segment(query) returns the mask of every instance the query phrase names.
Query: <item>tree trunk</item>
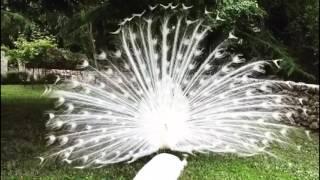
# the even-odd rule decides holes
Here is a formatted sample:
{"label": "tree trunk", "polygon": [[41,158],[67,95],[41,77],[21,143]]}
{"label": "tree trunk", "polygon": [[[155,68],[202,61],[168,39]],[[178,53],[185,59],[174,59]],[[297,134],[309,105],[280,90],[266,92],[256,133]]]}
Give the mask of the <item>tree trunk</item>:
{"label": "tree trunk", "polygon": [[5,55],[5,52],[3,51],[1,51],[1,76],[5,77],[7,75],[8,69],[8,59]]}
{"label": "tree trunk", "polygon": [[91,44],[92,57],[94,62],[94,65],[96,69],[99,69],[98,64],[96,57],[96,56],[95,52],[96,53],[95,44],[94,40],[95,42],[93,35],[92,25],[91,21],[88,25],[89,29],[89,37]]}
{"label": "tree trunk", "polygon": [[24,68],[24,63],[22,63],[20,59],[17,59],[18,67],[18,72],[23,72]]}
{"label": "tree trunk", "polygon": [[33,72],[32,73],[33,80],[32,78],[31,82],[32,80],[31,84],[32,90],[33,88],[34,81],[35,77],[35,73],[34,75],[35,71],[34,66],[32,69]]}

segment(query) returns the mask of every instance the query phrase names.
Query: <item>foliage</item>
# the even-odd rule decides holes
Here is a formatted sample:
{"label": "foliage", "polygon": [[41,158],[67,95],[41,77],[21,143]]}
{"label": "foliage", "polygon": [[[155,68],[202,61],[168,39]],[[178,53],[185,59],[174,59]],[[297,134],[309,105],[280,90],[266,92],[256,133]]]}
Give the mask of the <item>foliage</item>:
{"label": "foliage", "polygon": [[246,32],[239,32],[243,37],[247,39],[246,42],[247,44],[243,47],[248,49],[247,50],[246,52],[249,52],[250,56],[256,57],[258,58],[281,59],[280,65],[280,69],[278,71],[279,75],[280,75],[285,78],[290,77],[295,72],[304,77],[306,77],[311,80],[315,80],[315,76],[309,73],[304,71],[302,67],[297,62],[296,64],[296,59],[289,54],[288,50],[279,40],[275,39],[269,31],[265,30],[264,29],[263,33],[256,33],[254,34]]}
{"label": "foliage", "polygon": [[[236,0],[220,0],[215,8],[219,12],[210,19],[213,19],[217,15],[224,20],[217,24],[212,20],[213,27],[224,30],[224,35],[230,31],[235,31],[238,36],[244,40],[241,48],[243,53],[250,57],[277,59],[282,59],[281,68],[279,75],[284,78],[291,78],[297,80],[302,80],[312,82],[316,81],[318,69],[316,71],[313,64],[318,62],[318,58],[304,62],[299,62],[299,59],[304,59],[312,54],[314,55],[311,59],[318,56],[319,31],[318,26],[318,16],[319,2],[312,0],[307,2],[303,2],[299,0],[292,1],[278,0],[274,2],[267,1],[247,0],[242,1]],[[273,27],[282,26],[277,24],[278,20],[287,16],[289,24],[286,29],[275,31]],[[273,12],[274,8],[279,6],[283,8],[276,11],[286,10],[287,15],[278,15],[273,18],[273,14],[280,12]],[[293,40],[291,43],[287,42],[289,36]],[[291,24],[298,28],[290,28]]]}
{"label": "foliage", "polygon": [[52,84],[57,80],[57,76],[60,76],[57,74],[49,73],[51,74],[48,74],[41,79],[41,81],[42,81],[46,84]]}
{"label": "foliage", "polygon": [[[203,11],[206,7],[212,13],[208,20],[215,29],[215,35],[220,35],[219,31],[225,35],[232,30],[236,32],[246,32],[252,38],[246,39],[244,34],[235,34],[246,40],[251,42],[244,43],[253,47],[244,47],[250,51],[244,53],[253,56],[279,58],[284,59],[282,77],[297,79],[296,77],[311,79],[313,81],[311,77],[319,78],[317,65],[319,64],[319,0],[275,0],[271,2],[268,0],[201,0],[197,1],[185,0],[173,0],[173,4],[182,3],[195,7],[191,10],[191,16],[203,16]],[[54,35],[59,48],[69,49],[73,52],[84,53],[88,57],[90,61],[94,61],[96,52],[102,49],[113,48],[114,40],[109,32],[117,29],[118,23],[121,19],[129,16],[133,13],[138,13],[152,5],[161,3],[166,4],[172,2],[167,0],[94,0],[90,1],[86,0],[69,1],[59,0],[53,1],[31,0],[22,1],[18,0],[3,0],[1,3],[1,17],[2,43],[11,48],[14,46],[12,42],[16,41],[19,32],[23,33],[28,38],[28,33],[35,25],[48,32]],[[216,23],[215,19],[217,15],[224,20]],[[209,39],[208,48],[215,39]],[[254,33],[257,29],[261,33]]]}
{"label": "foliage", "polygon": [[267,0],[260,0],[260,5],[265,9],[268,14],[268,17],[265,21],[265,27],[273,38],[277,39],[278,43],[276,44],[281,44],[285,47],[287,53],[291,60],[287,62],[288,68],[285,68],[286,74],[297,80],[301,80],[305,81],[307,77],[312,82],[319,81],[318,67],[319,61],[319,0],[310,0],[306,1],[302,0],[276,0],[271,3]]}
{"label": "foliage", "polygon": [[10,11],[1,10],[1,44],[3,44],[9,46],[13,46],[12,42],[19,36],[19,32],[20,33],[27,31],[34,25],[32,21],[31,21],[27,18],[19,13],[9,12]]}
{"label": "foliage", "polygon": [[313,68],[319,66],[319,0],[314,0],[304,1],[298,0],[294,2],[286,1],[288,9],[287,8],[288,20],[288,24],[286,28],[289,38],[287,43],[291,46],[294,51],[293,54],[303,61],[307,61],[304,59],[308,59],[307,62],[301,63],[305,69],[309,71],[313,69],[313,73],[317,73],[319,69],[315,69]]}
{"label": "foliage", "polygon": [[6,77],[1,77],[1,84],[20,84],[24,83],[27,79],[28,78],[28,74],[24,72],[9,72]]}
{"label": "foliage", "polygon": [[97,61],[95,57],[96,53],[96,48],[95,37],[93,27],[93,22],[99,20],[97,19],[102,17],[104,17],[100,15],[105,12],[105,11],[108,6],[108,1],[100,5],[92,7],[91,6],[87,6],[81,10],[66,22],[64,27],[60,29],[59,34],[58,34],[63,40],[64,46],[70,48],[75,47],[79,47],[80,51],[86,54],[93,62],[95,67],[97,67]]}
{"label": "foliage", "polygon": [[[319,1],[300,1],[300,2],[290,6],[295,8],[290,10],[288,13],[290,13],[290,17],[293,20],[289,20],[288,28],[288,32],[291,36],[292,37],[296,37],[295,42],[303,43],[302,45],[306,47],[307,49],[309,45],[315,52],[316,53],[318,53],[319,49],[313,49],[313,47],[319,47]],[[294,36],[296,35],[304,35],[302,36]],[[301,9],[301,4],[303,4],[302,8]]]}
{"label": "foliage", "polygon": [[77,65],[81,64],[84,60],[88,60],[86,56],[80,53],[74,53],[66,49],[58,48],[55,37],[51,35],[45,35],[45,33],[37,31],[35,31],[26,37],[27,36],[21,33],[17,40],[13,42],[15,48],[9,48],[3,45],[1,46],[1,50],[5,51],[6,55],[10,57],[10,64],[17,64],[18,61],[24,63],[28,67],[34,68],[71,69],[75,69]]}
{"label": "foliage", "polygon": [[240,21],[247,21],[245,22],[251,21],[251,23],[256,23],[256,20],[263,19],[266,14],[266,12],[260,7],[259,6],[257,0],[221,0],[218,4],[217,9],[219,13],[219,15],[229,23],[235,24],[239,22]]}
{"label": "foliage", "polygon": [[77,66],[84,62],[84,61],[88,61],[88,59],[86,55],[81,53],[74,53],[68,50],[60,48],[52,48],[47,51],[47,58],[42,60],[41,65],[40,63],[39,67],[50,69],[77,69]]}
{"label": "foliage", "polygon": [[50,36],[41,35],[40,33],[36,33],[33,38],[33,39],[29,40],[27,39],[22,35],[20,35],[14,43],[15,47],[14,49],[8,49],[6,53],[10,58],[10,59],[15,61],[19,60],[25,63],[31,64],[34,66],[40,64],[41,60],[42,59],[46,58],[48,49],[54,48],[57,47],[54,37]]}

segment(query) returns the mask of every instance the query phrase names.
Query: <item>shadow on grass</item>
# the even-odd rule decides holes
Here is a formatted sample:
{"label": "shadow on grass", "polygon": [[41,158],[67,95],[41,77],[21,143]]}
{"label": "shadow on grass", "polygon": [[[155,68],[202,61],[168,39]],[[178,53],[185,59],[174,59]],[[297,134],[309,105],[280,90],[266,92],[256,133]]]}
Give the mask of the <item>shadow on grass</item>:
{"label": "shadow on grass", "polygon": [[52,107],[52,103],[48,100],[36,99],[17,99],[9,102],[1,102],[1,161],[6,161],[14,159],[19,159],[28,158],[33,155],[42,147],[43,139],[43,134],[45,131],[44,123],[46,119],[44,112]]}

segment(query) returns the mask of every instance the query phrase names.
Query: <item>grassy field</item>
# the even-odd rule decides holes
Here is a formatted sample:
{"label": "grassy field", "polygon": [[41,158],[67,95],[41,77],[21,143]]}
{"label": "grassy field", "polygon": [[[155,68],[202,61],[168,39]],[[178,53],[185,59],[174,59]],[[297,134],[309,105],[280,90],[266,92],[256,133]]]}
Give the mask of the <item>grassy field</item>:
{"label": "grassy field", "polygon": [[[46,119],[43,113],[52,107],[52,101],[40,97],[43,87],[37,86],[32,88],[29,86],[7,86],[1,86],[1,179],[60,179],[74,179],[117,180],[132,179],[136,172],[152,157],[147,157],[130,164],[123,163],[99,169],[90,169],[80,170],[67,166],[54,164],[39,166],[39,160],[35,158],[46,150],[43,138],[46,132],[44,126]],[[279,159],[263,155],[245,158],[238,157],[231,155],[203,155],[193,156],[188,158],[188,164],[182,175],[181,180],[232,180],[236,179],[243,180],[272,180],[283,179],[312,180],[319,179],[319,133],[315,131],[312,135],[313,140],[309,141],[305,139],[295,139],[296,143],[302,146],[300,152],[295,148],[291,148],[285,149],[273,146],[272,151],[278,155]]]}

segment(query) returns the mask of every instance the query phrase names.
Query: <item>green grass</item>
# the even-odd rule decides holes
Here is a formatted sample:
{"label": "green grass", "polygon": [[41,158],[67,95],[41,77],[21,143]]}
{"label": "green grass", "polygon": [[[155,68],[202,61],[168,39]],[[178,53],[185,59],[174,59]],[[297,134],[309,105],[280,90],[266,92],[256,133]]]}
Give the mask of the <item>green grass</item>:
{"label": "green grass", "polygon": [[[147,157],[130,164],[123,163],[99,169],[92,169],[78,170],[68,166],[53,163],[43,166],[39,166],[39,160],[35,158],[45,151],[44,140],[45,130],[44,125],[46,117],[42,114],[53,106],[51,101],[40,96],[43,90],[43,86],[36,86],[32,88],[29,86],[8,85],[1,87],[1,179],[93,179],[97,180],[101,179],[112,180],[117,179],[124,180],[133,178],[135,174],[151,157]],[[301,138],[295,139],[295,143],[302,145],[301,151],[298,151],[294,148],[280,148],[273,145],[272,150],[280,159],[276,159],[265,155],[244,158],[231,155],[216,155],[216,154],[192,156],[188,158],[188,164],[183,173],[181,180],[229,180],[237,179],[242,180],[269,180],[286,179],[290,180],[294,179],[301,180],[301,179],[312,180],[319,179],[319,135],[317,131],[312,134],[313,141],[309,141]]]}

